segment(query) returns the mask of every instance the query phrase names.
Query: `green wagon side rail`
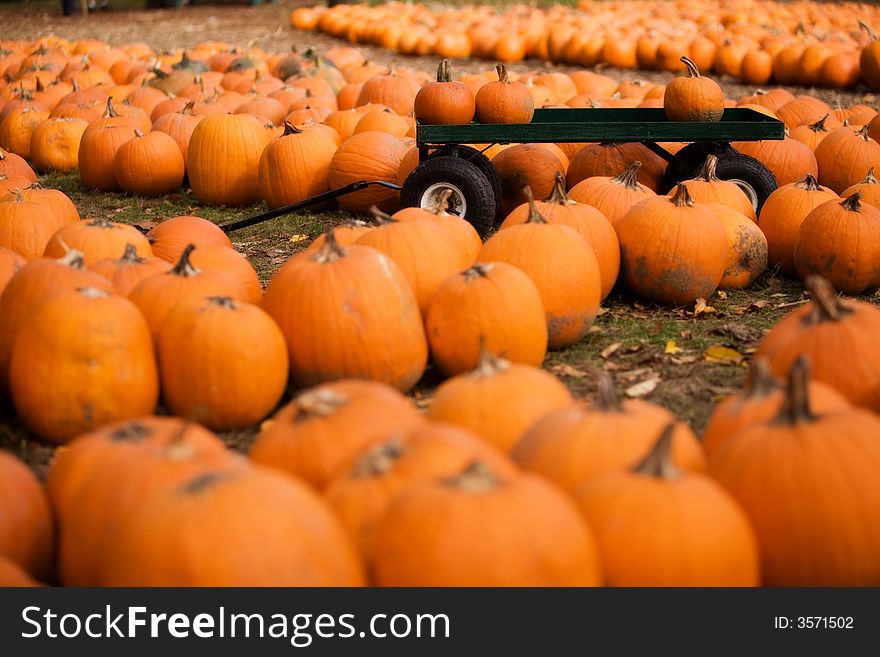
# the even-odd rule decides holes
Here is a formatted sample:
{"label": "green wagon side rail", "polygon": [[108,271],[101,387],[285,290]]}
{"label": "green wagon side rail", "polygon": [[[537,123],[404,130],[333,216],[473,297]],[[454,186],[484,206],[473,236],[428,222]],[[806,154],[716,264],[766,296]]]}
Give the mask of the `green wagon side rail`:
{"label": "green wagon side rail", "polygon": [[508,143],[590,142],[667,142],[780,140],[784,138],[784,123],[750,108],[727,108],[720,122],[675,122],[667,120],[662,108],[588,108],[556,109],[537,109],[530,124],[487,124],[417,125],[417,145]]}

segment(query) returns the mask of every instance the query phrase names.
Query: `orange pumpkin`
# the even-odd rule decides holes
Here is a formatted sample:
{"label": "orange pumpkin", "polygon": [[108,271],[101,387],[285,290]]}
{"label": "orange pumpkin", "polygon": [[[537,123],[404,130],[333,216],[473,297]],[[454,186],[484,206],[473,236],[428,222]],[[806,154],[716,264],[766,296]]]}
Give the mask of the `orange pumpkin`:
{"label": "orange pumpkin", "polygon": [[190,244],[198,246],[216,245],[233,248],[232,242],[223,230],[216,224],[206,219],[189,215],[181,215],[164,220],[147,233],[154,255],[173,263],[177,262],[185,248]]}
{"label": "orange pumpkin", "polygon": [[0,510],[3,520],[0,524],[0,560],[14,564],[32,576],[44,580],[50,579],[53,565],[54,537],[54,524],[46,493],[29,467],[5,450],[0,452]]}
{"label": "orange pumpkin", "polygon": [[483,123],[530,123],[534,113],[534,102],[533,97],[528,88],[521,83],[511,81],[503,64],[498,64],[496,68],[499,80],[482,85],[475,95],[475,115],[478,122]]}
{"label": "orange pumpkin", "polygon": [[701,76],[696,64],[687,57],[680,57],[681,62],[686,66],[688,76],[675,78],[667,85],[663,99],[663,106],[665,114],[670,121],[720,121],[724,110],[724,95],[717,83],[710,79]]}
{"label": "orange pumpkin", "polygon": [[450,63],[449,59],[443,59],[438,66],[436,82],[430,83],[422,87],[416,95],[414,103],[414,111],[415,117],[421,124],[469,124],[475,115],[475,103],[474,96],[465,84],[459,81],[452,81],[450,74]]}
{"label": "orange pumpkin", "polygon": [[127,296],[137,283],[147,277],[157,274],[167,272],[172,266],[171,262],[155,257],[143,257],[138,254],[137,247],[133,244],[127,242],[123,253],[118,259],[106,258],[93,263],[89,266],[90,270],[97,273],[111,281],[116,292],[122,296]]}
{"label": "orange pumpkin", "polygon": [[[356,134],[344,141],[334,154],[330,163],[328,177],[330,188],[337,188],[362,180],[396,182],[398,169],[407,149],[403,142],[398,137],[380,132],[369,131]],[[357,212],[364,212],[374,205],[384,211],[392,211],[398,203],[398,191],[379,186],[374,186],[339,197],[339,203],[342,208]]]}
{"label": "orange pumpkin", "polygon": [[153,253],[149,242],[143,234],[131,225],[113,222],[103,219],[88,219],[68,224],[59,229],[48,242],[43,255],[52,258],[62,258],[71,248],[82,252],[86,267],[100,260],[121,256],[128,244],[134,245],[138,257],[151,257]]}
{"label": "orange pumpkin", "polygon": [[569,190],[568,194],[571,199],[580,203],[586,203],[598,209],[614,226],[636,203],[657,195],[654,191],[637,181],[638,172],[642,164],[638,159],[628,165],[621,173],[613,177],[607,176],[591,176],[577,183]]}

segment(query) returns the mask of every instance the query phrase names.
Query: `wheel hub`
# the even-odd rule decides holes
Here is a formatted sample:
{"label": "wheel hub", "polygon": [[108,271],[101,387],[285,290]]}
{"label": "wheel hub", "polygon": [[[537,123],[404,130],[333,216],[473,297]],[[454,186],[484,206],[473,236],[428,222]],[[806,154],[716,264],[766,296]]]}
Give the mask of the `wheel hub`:
{"label": "wheel hub", "polygon": [[447,191],[451,192],[447,202],[447,208],[443,208],[449,213],[465,218],[467,210],[467,202],[464,194],[460,188],[448,182],[439,182],[433,184],[426,188],[422,194],[419,206],[424,209],[435,208],[442,194]]}

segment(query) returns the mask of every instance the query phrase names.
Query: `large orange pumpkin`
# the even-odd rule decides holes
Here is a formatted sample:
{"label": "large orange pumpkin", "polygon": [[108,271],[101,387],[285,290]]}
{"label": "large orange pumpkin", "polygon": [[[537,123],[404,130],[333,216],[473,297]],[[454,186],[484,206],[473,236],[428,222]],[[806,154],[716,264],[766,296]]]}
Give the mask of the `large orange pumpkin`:
{"label": "large orange pumpkin", "polygon": [[666,87],[663,99],[663,107],[667,118],[671,121],[708,121],[713,122],[720,121],[724,108],[724,94],[716,82],[701,75],[695,63],[687,57],[680,57],[681,62],[686,66],[687,76],[674,78]]}
{"label": "large orange pumpkin", "polygon": [[6,558],[34,577],[45,581],[51,578],[54,547],[54,523],[46,494],[32,471],[10,453],[0,449],[0,559]]}
{"label": "large orange pumpkin", "polygon": [[[398,169],[407,149],[402,140],[394,135],[372,131],[357,133],[343,142],[332,157],[329,168],[328,180],[331,188],[338,188],[362,180],[396,183]],[[372,186],[340,197],[339,202],[342,208],[357,212],[364,212],[374,205],[385,211],[392,211],[398,203],[398,191],[379,186]]]}
{"label": "large orange pumpkin", "polygon": [[609,176],[591,176],[575,184],[568,192],[569,197],[575,201],[591,205],[601,211],[606,218],[614,225],[637,203],[657,194],[651,189],[637,181],[638,172],[642,165],[641,160],[634,160],[621,173],[613,177]]}
{"label": "large orange pumpkin", "polygon": [[861,178],[870,167],[880,165],[880,144],[868,135],[868,126],[864,125],[860,128],[842,127],[834,131],[823,140],[816,149],[815,154],[819,169],[819,182],[838,193],[859,182]]}
{"label": "large orange pumpkin", "polygon": [[128,243],[133,245],[138,256],[146,258],[154,255],[148,239],[132,225],[114,222],[104,219],[88,219],[68,224],[58,230],[48,242],[44,252],[44,257],[61,258],[71,249],[82,252],[86,267],[100,260],[122,256]]}
{"label": "large orange pumpkin", "polygon": [[330,163],[336,150],[336,144],[319,132],[300,130],[286,122],[283,135],[273,140],[267,145],[260,158],[259,165],[260,195],[271,208],[295,203],[329,190],[330,184],[328,179]]}

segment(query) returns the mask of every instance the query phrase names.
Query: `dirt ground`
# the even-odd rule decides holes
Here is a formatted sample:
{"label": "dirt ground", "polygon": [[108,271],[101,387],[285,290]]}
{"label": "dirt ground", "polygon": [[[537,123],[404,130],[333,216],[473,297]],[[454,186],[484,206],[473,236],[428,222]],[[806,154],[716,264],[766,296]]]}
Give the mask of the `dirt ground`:
{"label": "dirt ground", "polygon": [[[586,339],[572,348],[549,354],[544,366],[559,376],[578,398],[589,399],[595,391],[597,370],[612,374],[622,395],[646,399],[666,406],[700,432],[714,403],[741,386],[750,358],[764,332],[782,317],[807,300],[799,283],[781,279],[772,271],[763,275],[749,291],[714,294],[705,307],[659,308],[616,291],[603,303],[603,310]],[[64,18],[58,2],[40,2],[0,4],[3,39],[32,39],[54,33],[68,39],[97,37],[114,44],[144,42],[158,49],[186,48],[207,40],[220,40],[239,45],[256,45],[275,52],[312,46],[320,51],[341,43],[324,35],[293,31],[289,26],[289,12],[303,2],[285,0],[255,7],[229,4],[192,5],[177,9],[143,11],[112,3],[113,10],[86,17]],[[119,194],[96,194],[83,189],[76,175],[55,175],[44,177],[43,184],[63,190],[75,201],[82,217],[105,216],[129,223],[143,223],[181,214],[198,214],[219,223],[230,222],[264,210],[263,204],[239,209],[202,207],[188,189],[152,200]],[[250,258],[265,284],[279,265],[306,243],[300,236],[316,237],[328,226],[345,218],[340,212],[316,214],[305,212],[234,233],[235,246]],[[0,401],[0,445],[20,455],[43,477],[54,452],[53,448],[31,439]],[[810,93],[830,102],[873,104],[877,108],[877,98],[863,89],[846,92],[793,88],[794,93]],[[437,57],[408,58],[374,48],[364,48],[369,57],[384,63],[397,61],[428,70],[436,69]],[[619,79],[645,79],[664,84],[671,74],[605,69],[605,73]],[[438,379],[430,369],[413,395],[420,405],[427,404]],[[256,427],[224,436],[229,445],[245,452],[257,431]],[[751,94],[754,89],[726,79],[719,80],[729,97]],[[486,70],[491,62],[473,61],[456,63],[458,71]],[[519,71],[546,65],[528,61],[512,68]]]}

